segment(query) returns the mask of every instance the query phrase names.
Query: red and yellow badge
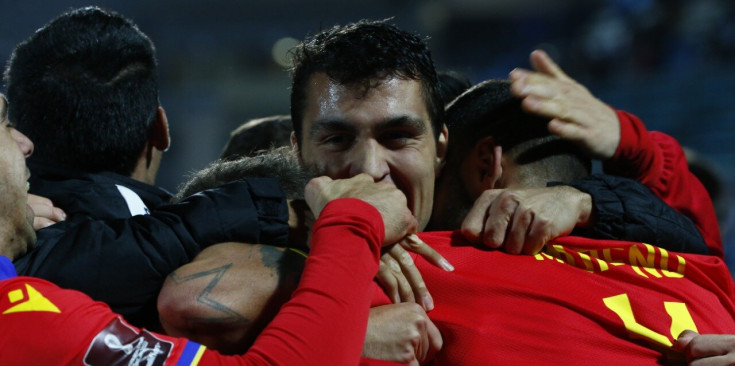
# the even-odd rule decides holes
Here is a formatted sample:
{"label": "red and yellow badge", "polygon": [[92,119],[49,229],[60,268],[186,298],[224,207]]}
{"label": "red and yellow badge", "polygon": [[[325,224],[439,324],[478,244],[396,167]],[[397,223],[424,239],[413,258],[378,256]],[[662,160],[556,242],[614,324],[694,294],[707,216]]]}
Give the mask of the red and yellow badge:
{"label": "red and yellow badge", "polygon": [[2,315],[25,312],[46,312],[61,313],[58,307],[45,297],[37,290],[29,284],[26,283],[22,288],[11,290],[6,294],[9,302],[12,306],[6,310],[2,311]]}

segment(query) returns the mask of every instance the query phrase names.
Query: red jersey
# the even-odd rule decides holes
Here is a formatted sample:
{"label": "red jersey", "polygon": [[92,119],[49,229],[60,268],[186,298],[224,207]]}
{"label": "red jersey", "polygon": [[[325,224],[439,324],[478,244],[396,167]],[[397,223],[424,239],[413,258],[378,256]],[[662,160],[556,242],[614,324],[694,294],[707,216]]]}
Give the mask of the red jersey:
{"label": "red jersey", "polygon": [[[247,353],[241,356],[223,356],[192,341],[152,333],[129,325],[103,303],[94,301],[78,291],[62,289],[42,279],[27,277],[11,277],[0,282],[0,366],[53,365],[136,365],[154,366],[191,365],[358,365],[366,331],[373,278],[377,272],[380,247],[383,240],[383,221],[377,210],[365,202],[354,199],[340,199],[327,204],[315,225],[311,250],[298,288],[276,317],[261,334]],[[0,275],[11,276],[2,269],[12,269],[10,262],[0,260]]]}
{"label": "red jersey", "polygon": [[422,239],[440,252],[456,269],[449,274],[414,255],[415,260],[434,299],[435,309],[427,314],[442,333],[444,344],[435,361],[435,365],[582,365],[597,364],[625,366],[655,364],[661,359],[682,357],[670,350],[673,342],[684,329],[691,329],[703,333],[735,333],[734,284],[723,261],[713,256],[673,253],[647,244],[576,237],[559,238],[548,244],[543,252],[535,256],[511,255],[500,251],[474,247],[457,232],[435,232],[420,234]]}

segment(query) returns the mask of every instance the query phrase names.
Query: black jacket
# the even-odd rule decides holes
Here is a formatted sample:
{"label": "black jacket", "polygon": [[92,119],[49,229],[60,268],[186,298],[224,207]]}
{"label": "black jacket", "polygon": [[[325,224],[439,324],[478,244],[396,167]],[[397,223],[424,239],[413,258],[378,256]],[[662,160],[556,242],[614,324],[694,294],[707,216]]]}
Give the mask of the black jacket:
{"label": "black jacket", "polygon": [[[685,216],[677,212],[656,196],[645,185],[627,178],[601,174],[589,176],[568,184],[591,195],[597,220],[593,225],[587,228],[576,228],[571,235],[602,239],[613,239],[648,243],[671,251],[701,254],[708,254],[707,245],[693,222]],[[551,183],[548,185],[557,185],[562,183]]]}
{"label": "black jacket", "polygon": [[[192,196],[175,205],[166,204],[171,196],[168,192],[114,173],[77,174],[32,163],[31,192],[49,198],[67,214],[67,220],[38,231],[36,248],[14,262],[19,274],[44,278],[62,287],[82,291],[96,300],[104,302],[134,325],[150,327],[157,324],[156,299],[164,280],[169,273],[192,260],[203,248],[216,243],[234,241],[284,245],[288,239],[288,211],[284,195],[277,180],[257,178],[238,181]],[[132,216],[130,211],[141,212],[147,209],[151,214]],[[127,201],[121,192],[129,192]]]}

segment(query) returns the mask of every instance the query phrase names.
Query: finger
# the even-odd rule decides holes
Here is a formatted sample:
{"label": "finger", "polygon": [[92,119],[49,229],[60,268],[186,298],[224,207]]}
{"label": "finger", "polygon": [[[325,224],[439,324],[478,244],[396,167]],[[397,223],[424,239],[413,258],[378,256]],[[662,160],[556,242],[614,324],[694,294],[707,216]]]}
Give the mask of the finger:
{"label": "finger", "polygon": [[503,190],[485,190],[475,202],[473,206],[462,222],[461,231],[464,237],[474,243],[481,243],[481,236],[483,232],[486,219],[488,214],[488,210],[491,204],[502,191]]}
{"label": "finger", "polygon": [[725,334],[705,334],[694,337],[689,343],[685,353],[689,356],[694,359],[698,358],[725,355],[731,351],[735,351],[735,335]]}
{"label": "finger", "polygon": [[731,365],[735,365],[735,355],[731,354],[725,354],[727,355],[713,356],[694,360],[689,363],[689,366],[714,366]]}
{"label": "finger", "polygon": [[512,254],[519,254],[523,251],[526,239],[526,234],[533,219],[533,213],[525,210],[516,209],[510,222],[510,224],[507,230],[504,246],[506,252]]}
{"label": "finger", "polygon": [[569,83],[563,82],[546,75],[538,73],[529,73],[528,75],[524,75],[513,81],[510,86],[511,92],[514,96],[521,98],[533,96],[543,99],[551,99],[559,97],[559,95],[565,93],[570,87]]}
{"label": "finger", "polygon": [[509,74],[509,78],[512,83],[515,83],[524,79],[533,73],[534,72],[523,68],[514,68]]}
{"label": "finger", "polygon": [[496,198],[490,207],[488,217],[486,221],[483,236],[483,243],[488,246],[495,248],[499,247],[505,243],[508,226],[513,217],[513,215],[518,206],[518,201],[513,197],[509,195],[503,195]]}
{"label": "finger", "polygon": [[399,242],[402,247],[407,250],[418,254],[430,263],[443,269],[446,271],[453,271],[454,267],[438,252],[419,238],[416,234],[409,235],[403,240]]}
{"label": "finger", "polygon": [[569,110],[565,104],[559,102],[559,99],[547,99],[534,96],[527,96],[522,100],[521,105],[523,109],[527,112],[544,117],[561,119],[566,121],[570,119]]}
{"label": "finger", "polygon": [[378,272],[376,275],[376,279],[393,303],[400,303],[400,297],[398,291],[398,285],[397,280],[394,275],[390,264],[385,261],[383,257],[381,259]]}
{"label": "finger", "polygon": [[39,230],[57,223],[53,221],[43,217],[34,217],[33,226],[34,230]]}
{"label": "finger", "polygon": [[570,141],[581,141],[585,139],[586,130],[578,124],[554,118],[548,124],[548,129],[550,133]]}
{"label": "finger", "polygon": [[693,338],[699,335],[698,333],[688,329],[679,334],[679,335],[674,343],[673,348],[678,351],[682,351],[686,348]]}
{"label": "finger", "polygon": [[52,212],[53,210],[52,216],[49,218],[54,219],[58,222],[66,220],[67,215],[66,214],[62,209],[57,207],[53,207]]}
{"label": "finger", "polygon": [[427,321],[427,332],[429,340],[429,349],[426,356],[426,360],[432,360],[434,357],[443,346],[443,339],[439,330],[435,324],[429,319]]}
{"label": "finger", "polygon": [[544,74],[552,76],[556,78],[565,80],[570,79],[562,70],[551,58],[545,51],[541,50],[534,50],[530,55],[530,62],[532,66],[535,70]]}
{"label": "finger", "polygon": [[[422,277],[416,268],[410,254],[403,249],[400,245],[395,245],[390,249],[389,253],[394,260],[396,264],[391,263],[391,267],[398,282],[398,288],[401,299],[401,302],[416,302],[422,304],[415,299],[423,299],[429,295]],[[433,300],[429,298],[433,309]]]}
{"label": "finger", "polygon": [[528,232],[527,232],[523,246],[522,253],[528,255],[534,255],[539,253],[548,240],[549,226],[548,221],[542,220],[535,216],[533,220],[530,224]]}
{"label": "finger", "polygon": [[43,204],[29,204],[36,217],[43,218],[47,219],[51,221],[56,222],[65,220],[66,216],[63,210],[56,207],[50,206]]}
{"label": "finger", "polygon": [[40,205],[53,206],[53,204],[51,200],[45,197],[32,194],[29,193],[27,196],[27,201],[29,205]]}

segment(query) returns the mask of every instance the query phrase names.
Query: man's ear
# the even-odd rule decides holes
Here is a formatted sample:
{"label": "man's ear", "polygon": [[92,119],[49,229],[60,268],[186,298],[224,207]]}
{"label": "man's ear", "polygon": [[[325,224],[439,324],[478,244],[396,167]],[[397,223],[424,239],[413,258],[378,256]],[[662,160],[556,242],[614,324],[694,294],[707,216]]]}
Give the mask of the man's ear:
{"label": "man's ear", "polygon": [[291,131],[290,138],[291,144],[294,149],[298,150],[298,143],[297,138],[295,134],[295,131]]}
{"label": "man's ear", "polygon": [[292,148],[296,153],[300,161],[302,160],[301,155],[301,151],[300,151],[297,138],[295,134],[295,131],[292,131],[290,137]]}
{"label": "man's ear", "polygon": [[479,140],[476,144],[471,154],[478,170],[482,189],[494,189],[503,172],[502,161],[502,147],[495,144],[494,139],[490,135]]}
{"label": "man's ear", "polygon": [[436,152],[435,169],[435,175],[438,177],[443,167],[446,157],[447,150],[448,146],[448,136],[449,134],[447,126],[443,124],[437,140]]}
{"label": "man's ear", "polygon": [[157,109],[156,116],[154,120],[150,137],[150,144],[158,150],[161,151],[167,151],[170,145],[170,141],[169,128],[165,111],[160,105]]}

